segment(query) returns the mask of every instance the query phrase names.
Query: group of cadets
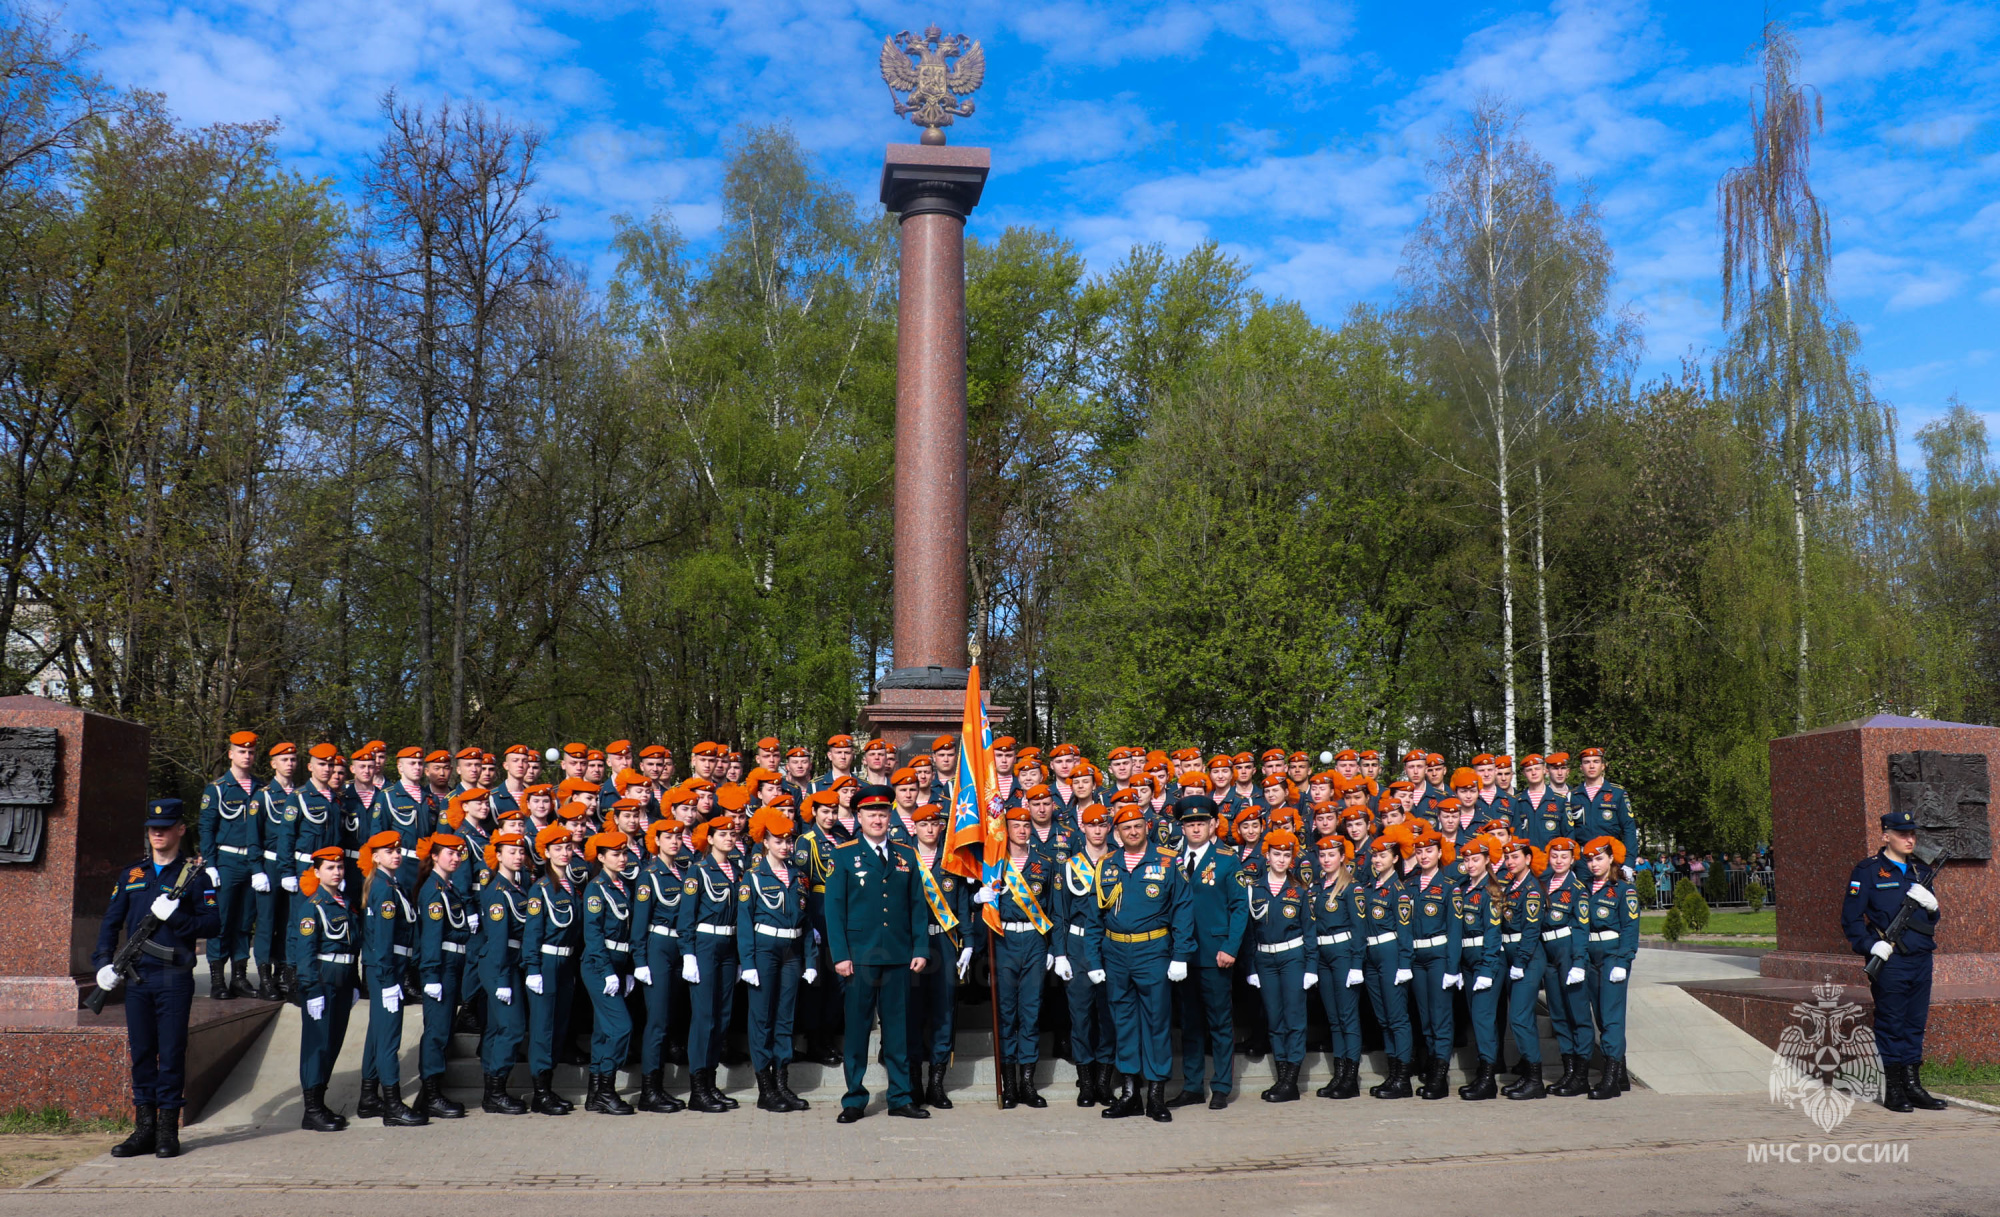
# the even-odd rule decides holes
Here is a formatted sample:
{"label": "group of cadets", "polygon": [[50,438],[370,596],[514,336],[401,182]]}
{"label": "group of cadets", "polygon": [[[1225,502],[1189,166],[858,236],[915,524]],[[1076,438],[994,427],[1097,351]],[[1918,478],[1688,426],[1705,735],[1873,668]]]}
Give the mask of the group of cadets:
{"label": "group of cadets", "polygon": [[[1449,1060],[1466,1022],[1479,1061],[1460,1098],[1616,1097],[1624,1088],[1624,994],[1638,943],[1639,905],[1625,861],[1639,846],[1628,798],[1589,748],[1572,786],[1568,755],[1476,758],[1453,770],[1438,753],[1408,752],[1396,777],[1373,751],[1342,750],[1318,773],[1306,753],[1111,750],[1102,770],[1069,743],[1041,752],[997,739],[991,815],[1004,817],[1009,853],[994,884],[966,880],[945,865],[957,742],[947,735],[902,767],[886,742],[834,735],[819,767],[812,750],[763,738],[747,756],[711,742],[695,746],[684,779],[663,745],[565,746],[549,774],[534,749],[440,751],[261,742],[247,730],[229,738],[229,770],[203,792],[198,834],[216,905],[207,947],[211,995],[291,999],[305,1009],[300,1066],[307,1130],[345,1128],[324,1095],[357,996],[368,1002],[358,1116],[406,1127],[465,1114],[442,1090],[452,1033],[478,1033],[486,1113],[569,1113],[553,1082],[557,1064],[587,1065],[586,1110],[610,1114],[735,1109],[715,1078],[730,1063],[739,1001],[762,1110],[805,1111],[787,1076],[793,1059],[840,1064],[843,1019],[882,1017],[894,1104],[903,1064],[906,1114],[946,1107],[958,991],[981,956],[991,970],[1003,1106],[1044,1107],[1035,1072],[1045,1029],[1077,1070],[1079,1106],[1167,1121],[1174,1107],[1229,1104],[1238,1039],[1274,1060],[1268,1102],[1298,1100],[1313,990],[1324,1012],[1333,1062],[1320,1097],[1357,1097],[1364,1009],[1382,1034],[1389,1066],[1373,1096],[1446,1098]],[[886,867],[914,858],[916,957],[858,1007],[838,912],[868,888],[866,867],[835,871],[856,844],[875,843]],[[406,1105],[398,1066],[405,1002],[423,1008],[418,1090]],[[1563,1056],[1560,1077],[1545,1079],[1535,1021],[1541,997]],[[893,850],[856,834],[860,811],[886,807]],[[1496,1077],[1511,1033],[1517,1079],[1502,1092]],[[614,1079],[636,1061],[641,1091],[628,1103]],[[667,1065],[687,1069],[687,1099],[667,1093]],[[1181,1091],[1165,1098],[1179,1022]],[[507,1084],[520,1061],[532,1087],[524,1103]],[[847,1053],[851,1097],[864,1065]]]}

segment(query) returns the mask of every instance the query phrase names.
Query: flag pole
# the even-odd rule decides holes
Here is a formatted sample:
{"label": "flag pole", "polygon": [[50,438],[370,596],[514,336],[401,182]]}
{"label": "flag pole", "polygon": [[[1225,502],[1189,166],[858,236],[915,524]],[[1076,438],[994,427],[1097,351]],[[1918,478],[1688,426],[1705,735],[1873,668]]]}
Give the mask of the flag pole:
{"label": "flag pole", "polygon": [[[992,925],[982,913],[982,922],[986,924],[988,947],[989,1002],[993,1056],[996,1109],[1004,1109],[1004,1053],[1000,1029],[997,980],[997,943]],[[976,674],[981,648],[976,631],[967,642],[973,672]],[[984,688],[979,691],[980,724],[984,723]],[[982,827],[986,825],[986,808],[982,805],[978,810]],[[974,797],[976,803],[982,793],[974,782]],[[967,711],[969,727],[972,704],[969,694]],[[969,741],[962,741],[962,749],[970,748]],[[969,752],[962,751],[960,755],[969,756]],[[982,755],[985,742],[981,739]]]}

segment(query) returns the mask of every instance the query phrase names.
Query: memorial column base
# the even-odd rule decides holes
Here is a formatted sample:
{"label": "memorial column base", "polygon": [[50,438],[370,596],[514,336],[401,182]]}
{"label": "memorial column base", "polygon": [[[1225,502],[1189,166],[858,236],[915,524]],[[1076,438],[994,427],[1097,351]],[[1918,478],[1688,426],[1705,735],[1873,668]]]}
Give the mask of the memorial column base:
{"label": "memorial column base", "polygon": [[[958,739],[962,734],[965,694],[961,688],[883,688],[878,693],[877,700],[863,707],[861,714],[870,734],[883,739],[895,749],[898,765],[908,764],[916,755],[927,755],[934,740],[942,734]],[[987,712],[989,722],[997,726],[1008,715],[1008,708],[988,705]]]}

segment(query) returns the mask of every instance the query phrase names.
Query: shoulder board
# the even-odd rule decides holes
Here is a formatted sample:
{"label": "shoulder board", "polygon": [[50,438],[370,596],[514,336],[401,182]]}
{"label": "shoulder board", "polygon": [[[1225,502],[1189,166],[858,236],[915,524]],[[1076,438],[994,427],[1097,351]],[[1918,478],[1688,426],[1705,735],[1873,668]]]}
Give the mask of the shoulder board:
{"label": "shoulder board", "polygon": [[836,846],[836,851],[858,848],[859,840],[851,839]]}

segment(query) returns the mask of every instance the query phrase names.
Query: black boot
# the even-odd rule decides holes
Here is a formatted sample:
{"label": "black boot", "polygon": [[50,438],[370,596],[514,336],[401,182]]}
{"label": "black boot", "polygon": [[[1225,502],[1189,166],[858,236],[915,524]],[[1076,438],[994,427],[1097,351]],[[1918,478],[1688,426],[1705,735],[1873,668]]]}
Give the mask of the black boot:
{"label": "black boot", "polygon": [[230,992],[232,997],[250,996],[256,993],[248,978],[248,964],[246,960],[237,960],[232,962],[232,982]]}
{"label": "black boot", "polygon": [[1884,1087],[1881,1099],[1882,1106],[1891,1112],[1906,1113],[1912,1112],[1914,1108],[1906,1089],[1905,1074],[1908,1067],[1901,1065],[1884,1065]]}
{"label": "black boot", "polygon": [[768,1067],[755,1073],[758,1092],[757,1109],[770,1112],[785,1113],[791,1110],[775,1092],[775,1068]]}
{"label": "black boot", "polygon": [[1508,1100],[1531,1100],[1545,1098],[1547,1094],[1542,1077],[1542,1066],[1538,1063],[1526,1064],[1521,1078],[1503,1093]]}
{"label": "black boot", "polygon": [[481,1107],[484,1113],[512,1115],[526,1114],[528,1107],[510,1094],[507,1088],[508,1073],[484,1074],[484,1089]]}
{"label": "black boot", "polygon": [[951,1110],[954,1105],[946,1090],[946,1084],[948,1065],[944,1063],[933,1063],[930,1067],[925,1093],[925,1105],[936,1109]]}
{"label": "black boot", "polygon": [[553,1071],[544,1071],[533,1076],[530,1108],[538,1114],[557,1116],[569,1114],[571,1106],[553,1091]]}
{"label": "black boot", "polygon": [[181,1152],[179,1133],[179,1124],[182,1113],[180,1108],[163,1108],[158,1110],[155,1125],[155,1156],[163,1160],[178,1157]]}
{"label": "black boot", "polygon": [[1080,1063],[1075,1066],[1077,1081],[1077,1089],[1076,1106],[1080,1108],[1092,1108],[1096,1103],[1094,1080],[1096,1067],[1094,1063]]}
{"label": "black boot", "polygon": [[1481,1058],[1476,1076],[1470,1083],[1460,1088],[1459,1095],[1461,1099],[1469,1101],[1479,1101],[1496,1099],[1498,1092],[1495,1076],[1495,1063]]}
{"label": "black boot", "polygon": [[428,1116],[405,1105],[402,1100],[399,1085],[386,1085],[382,1087],[383,1109],[382,1122],[385,1127],[415,1127],[426,1126],[429,1122]]}
{"label": "black boot", "polygon": [[1349,1058],[1341,1062],[1342,1074],[1335,1091],[1330,1097],[1339,1100],[1352,1099],[1359,1096],[1358,1071],[1359,1059]]}
{"label": "black boot", "polygon": [[355,1111],[356,1118],[361,1119],[379,1118],[384,1112],[383,1100],[379,1080],[371,1078],[364,1078],[361,1083],[360,1092]]}
{"label": "black boot", "polygon": [[1145,1091],[1144,1108],[1146,1116],[1153,1121],[1163,1123],[1172,1121],[1172,1114],[1166,1105],[1164,1080],[1154,1081],[1150,1080],[1145,1082]]}
{"label": "black boot", "polygon": [[1403,1099],[1412,1097],[1411,1079],[1412,1075],[1410,1063],[1402,1060],[1390,1058],[1388,1076],[1381,1085],[1371,1090],[1371,1094],[1380,1099]]}
{"label": "black boot", "polygon": [[152,1105],[135,1105],[134,1130],[126,1139],[111,1149],[112,1156],[118,1158],[142,1156],[154,1153],[157,1147],[156,1132],[156,1108]]}
{"label": "black boot", "polygon": [[231,991],[227,980],[225,963],[211,962],[209,966],[210,992],[209,996],[213,1000],[231,1000],[236,995]]}
{"label": "black boot", "polygon": [[1046,1098],[1038,1093],[1036,1077],[1036,1064],[1022,1064],[1017,1084],[1018,1098],[1022,1106],[1035,1109],[1047,1108]]}
{"label": "black boot", "polygon": [[1418,1096],[1427,1101],[1445,1099],[1448,1095],[1449,1060],[1441,1057],[1433,1057],[1425,1074],[1423,1084]]}
{"label": "black boot", "polygon": [[290,964],[280,964],[277,973],[277,988],[279,1001],[292,1002],[298,998],[295,970]]}
{"label": "black boot", "polygon": [[[1930,1093],[1922,1084],[1921,1077],[1922,1061],[1904,1067],[1905,1095],[1914,1108],[1925,1110],[1944,1110],[1949,1104]],[[1621,1086],[1630,1086],[1625,1074],[1624,1063],[1621,1059],[1617,1062]]]}
{"label": "black boot", "polygon": [[1276,1061],[1274,1065],[1275,1083],[1259,1096],[1265,1101],[1274,1103],[1296,1101],[1301,1097],[1296,1083],[1301,1064]]}
{"label": "black boot", "polygon": [[625,1101],[618,1092],[616,1082],[616,1074],[613,1070],[596,1076],[597,1082],[598,1106],[592,1109],[600,1114],[619,1116],[627,1116],[635,1114],[635,1108]]}
{"label": "black boot", "polygon": [[1000,1104],[1003,1110],[1013,1110],[1019,1103],[1016,1067],[1010,1063],[1002,1063],[997,1066],[1000,1072],[1001,1094]]}
{"label": "black boot", "polygon": [[666,1091],[663,1084],[664,1068],[645,1073],[641,1080],[641,1093],[634,1105],[638,1111],[669,1114],[683,1110],[684,1106],[680,1101]]}
{"label": "black boot", "polygon": [[1622,1093],[1618,1084],[1617,1061],[1613,1058],[1605,1057],[1603,1062],[1602,1071],[1597,1082],[1588,1091],[1588,1098],[1592,1100],[1614,1099]]}
{"label": "black boot", "polygon": [[811,1040],[812,1048],[808,1055],[808,1059],[817,1064],[827,1067],[837,1067],[844,1064],[843,1054],[837,1036],[826,1032],[815,1033]]}
{"label": "black boot", "polygon": [[708,1071],[709,1083],[709,1090],[712,1098],[720,1102],[726,1110],[735,1110],[739,1108],[739,1102],[721,1090],[716,1080],[717,1072],[714,1068]]}
{"label": "black boot", "polygon": [[1392,1081],[1400,1064],[1396,1058],[1386,1058],[1384,1072],[1382,1080],[1368,1090],[1369,1096],[1377,1098],[1383,1098],[1391,1087]]}
{"label": "black boot", "polygon": [[317,1087],[304,1090],[301,1130],[319,1132],[337,1132],[345,1128],[345,1120],[326,1108],[324,1104],[324,1087]]}
{"label": "black boot", "polygon": [[1184,1081],[1181,1091],[1172,1099],[1168,1101],[1168,1107],[1172,1109],[1197,1105],[1206,1101],[1207,1096],[1203,1089],[1197,1086],[1191,1087]]}
{"label": "black boot", "polygon": [[1344,1079],[1347,1061],[1343,1058],[1334,1058],[1331,1062],[1327,1082],[1314,1092],[1317,1097],[1334,1099]]}
{"label": "black boot", "polygon": [[466,1113],[465,1106],[445,1096],[441,1077],[427,1077],[422,1080],[416,1109],[429,1117],[437,1119],[462,1119]]}
{"label": "black boot", "polygon": [[1619,1084],[1621,1092],[1628,1092],[1631,1088],[1631,1079],[1624,1058],[1620,1057],[1617,1063]]}
{"label": "black boot", "polygon": [[690,1098],[687,1105],[691,1110],[709,1114],[726,1113],[731,1107],[714,1088],[714,1070],[700,1070],[692,1074]]}
{"label": "black boot", "polygon": [[275,967],[268,963],[260,965],[258,972],[258,982],[254,995],[258,1000],[273,1001],[278,999],[278,988]]}
{"label": "black boot", "polygon": [[1110,1103],[1106,1105],[1100,1113],[1101,1118],[1123,1118],[1139,1114],[1144,1106],[1135,1079],[1127,1075],[1115,1075],[1120,1089]]}
{"label": "black boot", "polygon": [[1587,1092],[1587,1083],[1579,1082],[1579,1077],[1587,1063],[1587,1058],[1580,1058],[1572,1054],[1565,1053],[1561,1056],[1563,1072],[1556,1082],[1546,1090],[1549,1095],[1555,1097],[1573,1097]]}

